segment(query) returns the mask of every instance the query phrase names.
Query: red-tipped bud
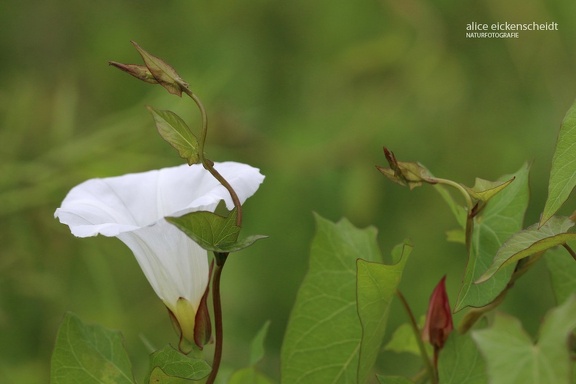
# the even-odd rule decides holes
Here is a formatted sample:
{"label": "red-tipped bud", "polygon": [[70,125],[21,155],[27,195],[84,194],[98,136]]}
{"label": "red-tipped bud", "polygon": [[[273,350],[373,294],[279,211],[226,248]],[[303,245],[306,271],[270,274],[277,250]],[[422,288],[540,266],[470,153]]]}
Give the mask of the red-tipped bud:
{"label": "red-tipped bud", "polygon": [[422,338],[423,340],[431,343],[435,349],[441,349],[447,339],[449,334],[453,329],[453,324],[452,315],[445,286],[445,280],[446,276],[444,276],[435,288],[430,299],[425,325],[422,332]]}

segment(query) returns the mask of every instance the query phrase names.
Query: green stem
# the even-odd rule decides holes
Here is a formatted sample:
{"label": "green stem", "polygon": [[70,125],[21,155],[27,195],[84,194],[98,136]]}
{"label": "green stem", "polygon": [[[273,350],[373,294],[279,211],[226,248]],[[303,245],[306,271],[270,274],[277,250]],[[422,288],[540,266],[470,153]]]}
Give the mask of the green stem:
{"label": "green stem", "polygon": [[474,205],[470,196],[470,195],[466,189],[461,185],[460,184],[448,179],[437,178],[433,178],[437,183],[451,186],[455,188],[462,194],[466,201],[468,208],[468,212],[471,212],[474,206]]}
{"label": "green stem", "polygon": [[422,342],[421,333],[413,313],[407,301],[402,293],[398,290],[396,290],[396,295],[400,298],[401,302],[407,313],[409,317],[411,327],[415,335],[416,340],[423,360],[427,370],[428,374],[431,379],[432,384],[438,384],[437,372],[435,368],[432,364],[428,355],[423,340]]}
{"label": "green stem", "polygon": [[213,291],[212,290],[214,312],[215,332],[215,346],[211,372],[205,384],[212,384],[215,382],[219,369],[222,357],[223,343],[223,334],[222,311],[220,288],[221,275],[226,257],[222,254],[215,255],[217,261],[214,272],[212,285]]}
{"label": "green stem", "polygon": [[200,111],[202,122],[202,126],[199,143],[199,156],[204,168],[210,172],[227,190],[230,195],[237,212],[236,225],[241,228],[242,220],[242,207],[238,195],[228,182],[214,167],[214,163],[204,156],[204,150],[207,134],[208,127],[207,114],[205,108],[200,100],[191,90],[186,87],[182,87],[183,91],[194,101]]}
{"label": "green stem", "polygon": [[574,259],[575,261],[576,259],[576,252],[567,244],[565,243],[561,245],[569,252],[569,253]]}

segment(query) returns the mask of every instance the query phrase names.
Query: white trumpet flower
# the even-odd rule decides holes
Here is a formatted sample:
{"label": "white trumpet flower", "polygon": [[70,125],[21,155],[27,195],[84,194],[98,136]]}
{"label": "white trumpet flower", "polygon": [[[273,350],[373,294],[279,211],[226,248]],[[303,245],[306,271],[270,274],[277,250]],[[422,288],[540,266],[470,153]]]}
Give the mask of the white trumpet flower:
{"label": "white trumpet flower", "polygon": [[[209,269],[207,252],[177,228],[164,219],[169,216],[179,216],[196,211],[214,211],[220,201],[224,200],[228,209],[232,209],[234,205],[227,190],[201,165],[185,165],[114,177],[88,180],[73,188],[65,198],[55,213],[60,222],[69,226],[72,234],[78,237],[87,237],[99,235],[118,238],[130,248],[155,292],[164,303],[178,323],[182,337],[197,344],[204,343],[195,338],[195,319],[209,282]],[[255,168],[241,163],[226,162],[214,164],[215,169],[230,183],[242,203],[256,192],[265,177]]]}

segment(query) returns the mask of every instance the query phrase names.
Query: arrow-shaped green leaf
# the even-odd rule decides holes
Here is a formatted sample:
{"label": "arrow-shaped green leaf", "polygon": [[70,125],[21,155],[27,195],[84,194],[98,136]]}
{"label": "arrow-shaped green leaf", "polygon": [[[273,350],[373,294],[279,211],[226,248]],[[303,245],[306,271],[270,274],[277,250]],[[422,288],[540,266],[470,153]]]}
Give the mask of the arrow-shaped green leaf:
{"label": "arrow-shaped green leaf", "polygon": [[358,316],[356,300],[356,261],[359,257],[369,261],[377,261],[381,258],[374,228],[358,229],[344,219],[335,224],[316,215],[316,234],[312,243],[309,270],[299,290],[288,324],[281,354],[282,383],[316,384],[321,383],[343,384],[356,383],[362,333],[362,329]]}
{"label": "arrow-shaped green leaf", "polygon": [[237,213],[235,209],[226,217],[211,212],[205,211],[192,212],[179,217],[167,217],[166,220],[175,225],[182,231],[203,248],[209,251],[222,252],[235,252],[245,248],[251,245],[258,240],[267,237],[262,235],[254,235],[238,241],[239,232],[241,228],[236,225],[236,217]]}
{"label": "arrow-shaped green leaf", "polygon": [[524,214],[528,204],[529,191],[528,176],[529,170],[527,166],[523,166],[520,170],[513,175],[502,177],[504,181],[515,177],[515,181],[489,200],[479,216],[475,217],[474,229],[472,235],[472,242],[463,282],[461,286],[455,308],[455,312],[467,306],[480,307],[492,302],[506,286],[513,271],[513,267],[503,269],[494,276],[492,284],[484,284],[478,285],[474,283],[491,264],[496,253],[503,243],[515,233],[522,229]]}
{"label": "arrow-shaped green leaf", "polygon": [[566,233],[575,223],[568,218],[562,218],[554,216],[539,228],[539,224],[535,224],[522,231],[515,234],[508,240],[503,245],[498,251],[494,259],[492,264],[488,269],[476,282],[477,284],[486,281],[492,276],[501,268],[521,259],[544,251],[572,240],[576,240],[576,233]]}

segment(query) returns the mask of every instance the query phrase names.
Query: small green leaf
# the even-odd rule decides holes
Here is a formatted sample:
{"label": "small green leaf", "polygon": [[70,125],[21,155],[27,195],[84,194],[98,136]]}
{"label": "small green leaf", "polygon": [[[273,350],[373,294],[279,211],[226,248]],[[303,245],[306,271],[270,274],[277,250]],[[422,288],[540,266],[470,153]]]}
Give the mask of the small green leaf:
{"label": "small green leaf", "polygon": [[[384,349],[397,353],[409,353],[417,356],[421,356],[420,349],[413,329],[411,325],[407,323],[404,323],[395,330],[389,342],[385,345]],[[425,322],[425,315],[420,318],[419,325],[421,329]],[[424,347],[429,348],[429,353],[432,352],[432,346],[427,342]]]}
{"label": "small green leaf", "polygon": [[258,240],[267,237],[262,235],[254,235],[238,241],[238,238],[241,228],[236,225],[236,217],[237,213],[235,209],[226,217],[221,216],[212,212],[204,211],[192,212],[179,217],[166,217],[167,221],[175,225],[182,231],[203,248],[209,251],[230,253],[238,251],[251,245]]}
{"label": "small green leaf", "polygon": [[529,186],[528,179],[529,169],[525,164],[515,175],[505,176],[500,180],[509,180],[515,176],[515,181],[489,200],[481,213],[474,218],[474,227],[472,235],[472,243],[464,277],[454,311],[458,311],[467,306],[481,307],[493,301],[502,291],[506,286],[513,272],[514,266],[506,267],[496,273],[491,284],[482,284],[478,285],[474,283],[489,266],[501,245],[515,233],[522,229],[524,214],[528,204],[529,194]]}
{"label": "small green leaf", "polygon": [[134,382],[131,370],[131,365],[128,355],[123,346],[121,332],[111,330],[95,325],[85,325],[75,314],[67,313],[65,316],[58,332],[56,343],[51,361],[51,384],[75,384],[79,383],[94,384],[130,384]]}
{"label": "small green leaf", "polygon": [[491,384],[539,384],[543,383],[566,384],[571,384],[573,366],[567,344],[569,335],[576,326],[576,295],[572,295],[565,303],[549,312],[543,321],[537,343],[534,344],[517,319],[507,315],[497,314],[494,323],[491,328],[472,332],[473,337],[486,361],[488,376]]}
{"label": "small green leaf", "polygon": [[443,384],[483,384],[487,383],[485,371],[485,364],[476,345],[469,334],[462,335],[457,332],[452,332],[439,355],[438,370],[439,378],[439,382]]}
{"label": "small green leaf", "polygon": [[281,370],[283,383],[315,384],[320,383],[345,384],[357,382],[358,354],[361,345],[362,329],[358,317],[356,301],[356,259],[362,258],[368,261],[379,261],[381,257],[376,239],[376,230],[371,227],[361,230],[356,228],[348,221],[344,219],[334,224],[316,215],[316,234],[312,243],[309,270],[299,290],[288,324],[281,353]]}
{"label": "small green leaf", "polygon": [[267,321],[262,327],[256,335],[252,341],[250,347],[250,365],[252,366],[257,364],[263,358],[265,353],[264,348],[264,342],[270,325],[270,321]]}
{"label": "small green leaf", "polygon": [[556,213],[567,199],[576,185],[576,103],[575,101],[564,118],[560,130],[553,159],[548,189],[548,195],[540,222],[541,226]]}
{"label": "small green leaf", "polygon": [[189,380],[200,380],[209,375],[211,368],[204,360],[192,358],[183,354],[176,350],[171,346],[168,345],[150,355],[150,374],[147,383],[177,384],[189,382]]}
{"label": "small green leaf", "polygon": [[173,68],[161,59],[150,54],[138,45],[135,41],[131,41],[140,54],[146,66],[158,83],[164,87],[169,93],[181,96],[183,90],[188,88],[188,84],[183,80]]}
{"label": "small green leaf", "polygon": [[368,379],[381,347],[386,328],[390,305],[394,296],[408,258],[412,250],[412,246],[404,243],[393,250],[393,260],[399,260],[395,265],[387,265],[366,261],[361,259],[357,259],[357,301],[358,313],[362,327],[362,335],[358,371],[358,383],[364,383]]}
{"label": "small green leaf", "polygon": [[222,251],[222,247],[235,243],[238,237],[241,228],[235,225],[237,212],[234,210],[226,217],[221,216],[212,212],[202,211],[192,212],[179,217],[167,217],[166,220],[175,225],[203,248],[209,251]]}
{"label": "small green leaf", "polygon": [[189,165],[195,164],[200,161],[199,148],[197,139],[192,133],[184,121],[175,113],[167,110],[157,110],[152,107],[146,106],[153,116],[158,131],[162,138],[178,151],[180,157],[186,160]]}
{"label": "small green leaf", "polygon": [[506,181],[498,181],[494,182],[486,180],[480,178],[476,178],[474,187],[469,188],[461,184],[468,192],[472,198],[484,202],[486,202],[495,195],[501,191],[514,181],[514,177]]}
{"label": "small green leaf", "polygon": [[498,251],[494,259],[492,264],[488,269],[476,282],[478,284],[487,280],[496,273],[499,269],[523,258],[531,256],[535,254],[543,252],[553,247],[566,243],[567,241],[576,240],[576,233],[566,233],[575,224],[568,218],[560,218],[554,216],[541,227],[537,224],[532,225],[526,229],[515,234],[508,240],[503,245]]}
{"label": "small green leaf", "polygon": [[560,303],[564,302],[569,296],[576,293],[576,263],[564,248],[558,247],[546,252],[545,256],[546,264],[549,271],[553,289],[557,302]]}
{"label": "small green leaf", "polygon": [[255,366],[264,356],[264,342],[271,321],[267,321],[258,332],[252,341],[250,347],[250,358],[249,367],[243,368],[233,373],[227,384],[272,384],[273,381],[258,371]]}

